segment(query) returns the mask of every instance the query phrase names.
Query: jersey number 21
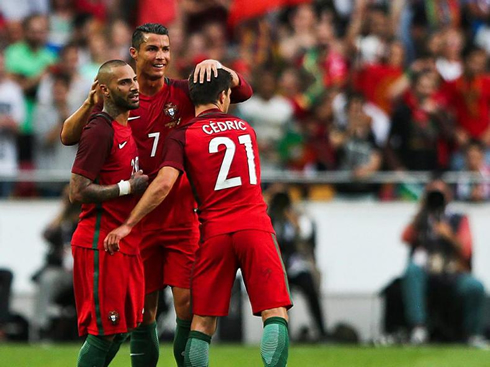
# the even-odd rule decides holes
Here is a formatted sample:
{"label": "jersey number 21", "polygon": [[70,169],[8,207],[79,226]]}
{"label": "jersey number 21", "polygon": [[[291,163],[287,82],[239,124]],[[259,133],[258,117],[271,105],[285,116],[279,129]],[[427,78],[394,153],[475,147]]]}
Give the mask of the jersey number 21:
{"label": "jersey number 21", "polygon": [[[226,148],[223,160],[219,172],[215,186],[215,191],[236,187],[242,185],[242,181],[241,177],[236,177],[228,178],[229,171],[235,155],[235,152],[237,148],[235,142],[231,139],[227,137],[216,137],[211,140],[209,144],[209,153],[217,153],[219,145],[225,145]],[[243,145],[246,152],[247,158],[250,184],[257,185],[257,179],[254,153],[251,138],[249,134],[242,135],[238,138],[240,145]]]}

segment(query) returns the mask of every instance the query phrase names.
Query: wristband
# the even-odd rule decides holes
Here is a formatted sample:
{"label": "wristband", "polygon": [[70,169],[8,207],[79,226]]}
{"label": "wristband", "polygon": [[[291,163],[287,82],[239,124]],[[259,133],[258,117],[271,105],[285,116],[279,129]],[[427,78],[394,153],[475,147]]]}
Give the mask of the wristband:
{"label": "wristband", "polygon": [[131,193],[131,186],[129,181],[122,180],[117,184],[119,188],[119,196],[122,196],[127,195]]}

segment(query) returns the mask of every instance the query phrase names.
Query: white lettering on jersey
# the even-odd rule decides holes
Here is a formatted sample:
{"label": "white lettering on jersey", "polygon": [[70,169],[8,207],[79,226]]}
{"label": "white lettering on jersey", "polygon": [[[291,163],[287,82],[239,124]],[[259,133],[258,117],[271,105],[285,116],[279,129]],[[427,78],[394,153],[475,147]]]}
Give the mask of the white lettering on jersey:
{"label": "white lettering on jersey", "polygon": [[203,125],[202,128],[203,132],[209,135],[211,135],[215,133],[223,132],[229,130],[240,130],[244,131],[247,130],[246,124],[243,121],[239,120],[232,120],[234,121],[215,122],[211,122],[207,125]]}

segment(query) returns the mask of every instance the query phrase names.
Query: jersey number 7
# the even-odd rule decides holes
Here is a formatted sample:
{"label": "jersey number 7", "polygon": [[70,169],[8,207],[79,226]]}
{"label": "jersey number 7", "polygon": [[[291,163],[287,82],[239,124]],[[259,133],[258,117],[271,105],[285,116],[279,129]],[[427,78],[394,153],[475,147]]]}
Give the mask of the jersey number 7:
{"label": "jersey number 7", "polygon": [[[242,181],[241,177],[236,177],[228,178],[229,171],[235,155],[236,145],[233,140],[227,137],[216,137],[211,140],[209,144],[209,153],[217,153],[219,145],[225,145],[226,148],[222,164],[221,165],[214,190],[216,191],[230,188],[240,186],[242,185]],[[243,145],[246,152],[247,158],[250,184],[257,185],[257,179],[255,163],[255,158],[250,135],[246,134],[247,135],[242,135],[238,138],[240,145]]]}

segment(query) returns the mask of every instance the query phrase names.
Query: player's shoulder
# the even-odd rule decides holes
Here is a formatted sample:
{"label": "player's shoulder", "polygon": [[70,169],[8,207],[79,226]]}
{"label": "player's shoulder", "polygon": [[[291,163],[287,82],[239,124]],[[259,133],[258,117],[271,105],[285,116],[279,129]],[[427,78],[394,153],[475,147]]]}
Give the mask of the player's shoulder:
{"label": "player's shoulder", "polygon": [[177,89],[183,91],[184,93],[188,93],[189,90],[188,85],[188,81],[184,79],[174,79],[165,77],[165,84],[171,88]]}
{"label": "player's shoulder", "polygon": [[103,112],[94,114],[90,117],[89,122],[84,126],[83,134],[99,134],[105,136],[113,136],[114,130],[112,124],[113,120],[106,112]]}

